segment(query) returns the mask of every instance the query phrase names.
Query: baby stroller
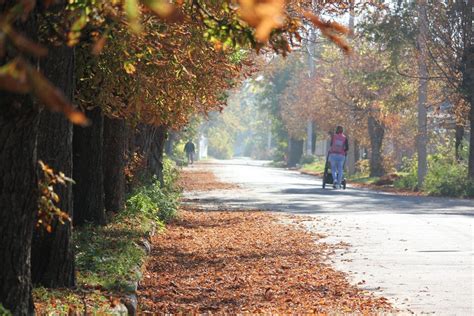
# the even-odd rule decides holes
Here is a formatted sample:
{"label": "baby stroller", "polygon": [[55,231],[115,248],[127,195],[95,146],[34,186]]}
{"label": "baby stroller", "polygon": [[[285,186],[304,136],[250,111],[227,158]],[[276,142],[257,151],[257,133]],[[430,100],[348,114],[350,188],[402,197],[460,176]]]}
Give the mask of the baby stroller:
{"label": "baby stroller", "polygon": [[[326,161],[325,164],[323,177],[322,182],[322,187],[323,189],[327,186],[325,185],[328,184],[333,185],[334,181],[332,174],[331,167],[329,160],[329,151],[326,157]],[[345,177],[344,177],[341,182],[342,187],[345,191],[346,187],[346,181]],[[344,160],[344,164],[343,169],[345,168],[345,161],[347,160]]]}

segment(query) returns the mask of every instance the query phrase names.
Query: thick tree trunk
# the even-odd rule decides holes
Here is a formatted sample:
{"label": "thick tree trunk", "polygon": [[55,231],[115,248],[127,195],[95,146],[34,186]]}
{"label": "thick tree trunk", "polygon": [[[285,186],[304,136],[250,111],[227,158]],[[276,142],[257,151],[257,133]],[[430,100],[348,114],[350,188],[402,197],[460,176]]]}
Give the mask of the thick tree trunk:
{"label": "thick tree trunk", "polygon": [[168,135],[168,137],[165,143],[165,151],[166,155],[171,156],[173,155],[173,150],[174,142],[176,137],[176,133],[174,132],[169,132]]}
{"label": "thick tree trunk", "polygon": [[164,126],[159,126],[154,128],[155,130],[153,140],[151,144],[150,153],[148,158],[147,163],[148,168],[151,174],[156,176],[160,182],[161,186],[165,185],[164,184],[163,173],[163,159],[164,147],[167,136],[167,128]]}
{"label": "thick tree trunk", "polygon": [[123,209],[125,198],[125,176],[126,154],[126,150],[128,138],[128,127],[123,119],[112,118],[104,117],[104,131],[103,160],[104,182],[105,204],[105,210],[112,212],[118,212]]}
{"label": "thick tree trunk", "polygon": [[304,149],[303,144],[304,146],[304,141],[302,140],[298,140],[293,138],[289,138],[289,142],[288,151],[289,149],[288,156],[288,164],[287,162],[288,167],[295,167],[300,161],[303,154]]}
{"label": "thick tree trunk", "polygon": [[76,183],[73,187],[74,201],[74,225],[81,225],[87,222],[90,222],[101,225],[106,225],[106,219],[104,205],[103,164],[102,150],[103,142],[103,116],[100,108],[97,107],[92,110],[85,113],[91,122],[91,126],[83,128],[84,127],[74,126],[73,143],[73,177]]}
{"label": "thick tree trunk", "polygon": [[[139,125],[132,129],[131,128],[128,137],[128,146],[127,150],[129,157],[127,160],[132,161],[134,155],[138,155],[141,160],[139,165],[135,167],[134,173],[133,175],[133,179],[143,179],[147,172],[148,165],[148,161],[150,154],[154,134],[154,130],[151,126],[144,124],[137,124]],[[137,183],[133,180],[127,183],[127,192],[131,192],[133,188]]]}
{"label": "thick tree trunk", "polygon": [[0,91],[0,214],[0,252],[1,256],[0,265],[0,303],[15,315],[24,315],[33,311],[31,288],[31,242],[37,208],[38,194],[37,173],[36,141],[38,121],[38,114],[30,98],[11,95]]}
{"label": "thick tree trunk", "polygon": [[132,139],[131,137],[132,143],[129,147],[134,149],[130,151],[141,153],[146,161],[149,157],[150,153],[152,144],[154,140],[154,136],[155,130],[152,126],[143,124],[139,124],[135,130]]}
{"label": "thick tree trunk", "polygon": [[[0,89],[0,257],[0,303],[15,315],[23,315],[34,312],[34,308],[31,290],[31,240],[37,212],[38,195],[36,141],[38,126],[38,111],[31,97],[29,96],[10,94]],[[37,24],[36,19],[32,13],[23,24],[15,24],[17,30],[25,34],[32,40],[36,41]],[[0,1],[0,15],[3,15],[18,2],[13,0]],[[6,61],[3,54],[0,58],[0,64],[3,65]]]}
{"label": "thick tree trunk", "polygon": [[358,162],[360,158],[360,148],[359,141],[356,139],[354,139],[353,141],[354,155],[354,159],[356,164]]}
{"label": "thick tree trunk", "polygon": [[368,129],[370,140],[371,147],[370,164],[370,176],[373,177],[381,176],[385,173],[383,165],[382,148],[383,141],[385,129],[383,125],[377,120],[371,116],[369,116],[368,121]]}
{"label": "thick tree trunk", "polygon": [[[32,252],[32,280],[34,284],[40,284],[47,287],[70,287],[75,285],[74,260],[74,254],[72,242],[72,222],[61,224],[57,220],[52,223],[53,233],[48,233],[42,228],[36,229],[33,235]],[[38,158],[42,160],[56,171],[61,171],[67,176],[72,177],[72,125],[62,113],[52,113],[44,110],[40,118],[37,146]],[[42,65],[46,76],[71,99],[73,94],[74,56],[74,50],[63,45],[63,47],[51,47],[49,55]],[[55,186],[55,192],[60,196],[59,208],[68,213],[71,218],[73,217],[72,183],[66,186],[60,185]]]}

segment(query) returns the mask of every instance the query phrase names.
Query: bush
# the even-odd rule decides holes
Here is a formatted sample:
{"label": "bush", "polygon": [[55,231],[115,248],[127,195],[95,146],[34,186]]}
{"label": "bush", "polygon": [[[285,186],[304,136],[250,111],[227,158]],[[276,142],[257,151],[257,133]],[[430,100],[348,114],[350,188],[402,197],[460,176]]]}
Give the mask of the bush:
{"label": "bush", "polygon": [[179,172],[178,170],[173,163],[172,159],[165,155],[163,159],[163,171],[164,189],[172,192],[176,192],[180,190],[176,185],[179,177]]}
{"label": "bush", "polygon": [[181,166],[185,166],[187,165],[187,161],[186,154],[184,150],[185,142],[181,140],[174,142],[173,145],[172,153],[171,157],[167,157],[176,163],[176,165]]}
{"label": "bush", "polygon": [[417,160],[416,155],[413,159],[404,158],[402,164],[403,164],[402,171],[399,179],[395,180],[394,187],[401,189],[408,189],[413,191],[417,189],[418,185],[417,172]]}
{"label": "bush", "polygon": [[179,205],[180,191],[176,184],[179,174],[172,161],[166,156],[163,161],[163,174],[164,186],[160,187],[159,181],[154,177],[151,181],[147,181],[148,184],[135,189],[127,200],[125,214],[142,214],[148,218],[153,219],[159,222],[167,222],[175,217]]}
{"label": "bush", "polygon": [[2,304],[0,304],[0,315],[3,316],[11,315],[11,312],[5,308],[4,308]]}
{"label": "bush", "polygon": [[425,179],[424,185],[424,189],[429,195],[440,196],[462,197],[471,195],[469,193],[472,189],[472,183],[469,182],[467,176],[467,166],[465,163],[453,161],[453,159],[447,159],[442,155],[431,155],[429,160],[428,167],[428,172]]}
{"label": "bush", "polygon": [[300,160],[300,164],[302,165],[314,163],[316,160],[316,156],[312,155],[303,155]]}
{"label": "bush", "polygon": [[368,159],[359,159],[355,164],[355,169],[356,173],[363,175],[368,175],[370,172],[370,163]]}
{"label": "bush", "polygon": [[[456,161],[451,153],[440,151],[440,153],[428,156],[428,169],[423,186],[421,189],[428,194],[434,196],[465,197],[474,197],[474,183],[467,178],[467,163]],[[417,158],[416,156],[411,159],[405,159],[403,171],[400,178],[394,182],[394,186],[398,188],[402,188],[414,190],[418,188],[417,171]]]}
{"label": "bush", "polygon": [[140,213],[148,217],[165,223],[175,217],[179,204],[180,193],[176,191],[166,190],[165,188],[161,188],[159,181],[156,180],[151,184],[140,188],[135,191],[126,202],[126,213],[131,214],[136,214]]}
{"label": "bush", "polygon": [[273,149],[273,152],[271,156],[273,161],[276,162],[285,162],[285,166],[286,164],[287,157],[286,153],[288,148],[288,144],[284,141],[280,141],[279,143],[278,141],[276,148]]}

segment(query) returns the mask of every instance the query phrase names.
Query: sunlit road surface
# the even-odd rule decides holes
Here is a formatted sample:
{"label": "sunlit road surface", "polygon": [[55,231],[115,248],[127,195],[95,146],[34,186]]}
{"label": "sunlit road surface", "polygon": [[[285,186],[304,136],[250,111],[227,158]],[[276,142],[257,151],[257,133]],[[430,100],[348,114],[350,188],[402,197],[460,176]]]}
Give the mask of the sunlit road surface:
{"label": "sunlit road surface", "polygon": [[349,187],[345,190],[321,189],[321,179],[288,170],[264,167],[262,162],[243,159],[228,161],[214,161],[203,166],[196,165],[190,168],[209,168],[223,181],[240,184],[241,190],[186,193],[185,198],[209,208],[222,208],[222,202],[226,209],[264,209],[311,216],[316,220],[307,222],[307,228],[328,235],[322,241],[333,243],[346,242],[351,246],[329,258],[337,269],[348,272],[352,282],[360,287],[385,296],[398,308],[404,311],[419,314],[454,315],[474,315],[474,200],[402,196]]}

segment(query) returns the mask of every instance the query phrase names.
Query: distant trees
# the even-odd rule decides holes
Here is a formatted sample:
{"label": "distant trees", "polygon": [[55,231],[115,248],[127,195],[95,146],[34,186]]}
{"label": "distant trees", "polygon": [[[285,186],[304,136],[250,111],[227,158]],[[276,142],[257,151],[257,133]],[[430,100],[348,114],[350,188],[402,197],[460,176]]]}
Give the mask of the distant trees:
{"label": "distant trees", "polygon": [[[358,16],[352,53],[349,57],[345,58],[330,46],[318,45],[319,55],[314,58],[316,76],[308,77],[309,67],[304,57],[299,57],[301,68],[294,73],[286,72],[285,76],[291,76],[280,95],[280,119],[286,131],[301,138],[305,138],[308,119],[314,122],[320,131],[328,131],[340,123],[345,126],[353,140],[369,150],[370,172],[371,176],[380,176],[394,167],[402,165],[402,157],[410,157],[417,153],[418,165],[418,188],[422,187],[429,154],[433,152],[440,141],[433,138],[436,134],[455,138],[455,153],[459,161],[464,131],[469,129],[468,121],[472,123],[471,107],[472,61],[472,1],[454,1],[437,5],[423,2],[398,1],[378,10],[363,13]],[[267,77],[269,82],[295,59],[294,55],[286,61],[271,60]],[[473,156],[470,152],[468,175],[472,177]]]}

